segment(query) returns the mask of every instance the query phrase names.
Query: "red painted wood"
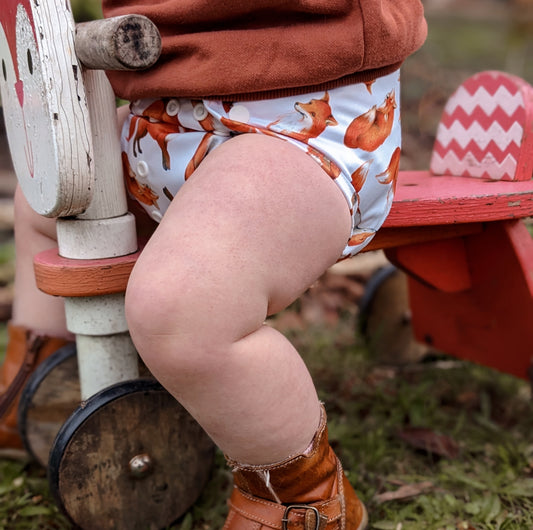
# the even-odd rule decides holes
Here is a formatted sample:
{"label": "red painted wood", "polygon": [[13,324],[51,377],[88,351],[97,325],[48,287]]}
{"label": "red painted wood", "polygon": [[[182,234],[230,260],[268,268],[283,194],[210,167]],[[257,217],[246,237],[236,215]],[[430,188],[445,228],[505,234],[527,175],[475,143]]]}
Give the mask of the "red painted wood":
{"label": "red painted wood", "polygon": [[533,354],[533,241],[523,222],[511,220],[533,216],[533,87],[518,78],[497,72],[487,72],[474,76],[462,84],[446,105],[438,131],[430,171],[400,172],[391,212],[383,228],[372,243],[373,247],[383,246],[390,260],[408,272],[411,307],[415,332],[418,338],[445,352],[527,378]]}
{"label": "red painted wood", "polygon": [[406,271],[420,282],[445,292],[462,292],[472,287],[467,257],[464,237],[431,242],[400,246],[389,250],[386,254],[390,261],[400,268]]}
{"label": "red painted wood", "polygon": [[533,87],[520,78],[506,73],[494,71],[486,71],[475,75],[463,82],[446,104],[437,132],[431,163],[431,171],[438,175],[445,174],[499,180],[530,180],[533,172],[533,158],[531,154],[533,147]]}
{"label": "red painted wood", "polygon": [[427,171],[402,171],[399,175],[395,196],[391,211],[384,225],[388,227],[420,226],[491,221],[533,216],[533,181],[516,181],[510,182],[492,181],[470,178],[460,178],[452,176],[435,176]]}
{"label": "red painted wood", "polygon": [[522,378],[527,378],[533,352],[533,241],[525,225],[518,220],[499,223],[491,223],[483,233],[466,237],[465,244],[468,266],[472,280],[472,287],[466,291],[451,293],[438,290],[419,282],[413,277],[409,277],[409,289],[413,318],[413,328],[418,339],[433,344],[436,348],[455,356],[483,364]]}
{"label": "red painted wood", "polygon": [[34,259],[34,268],[37,286],[42,291],[52,295],[68,297],[93,296],[125,292],[130,273],[138,257],[140,252],[115,258],[88,260],[69,259],[59,256],[57,249],[50,249],[36,255]]}
{"label": "red painted wood", "polygon": [[370,243],[364,248],[362,252],[372,251],[379,249],[386,249],[418,243],[456,238],[463,236],[481,232],[483,228],[483,223],[468,223],[466,224],[452,224],[427,226],[387,227],[380,229]]}

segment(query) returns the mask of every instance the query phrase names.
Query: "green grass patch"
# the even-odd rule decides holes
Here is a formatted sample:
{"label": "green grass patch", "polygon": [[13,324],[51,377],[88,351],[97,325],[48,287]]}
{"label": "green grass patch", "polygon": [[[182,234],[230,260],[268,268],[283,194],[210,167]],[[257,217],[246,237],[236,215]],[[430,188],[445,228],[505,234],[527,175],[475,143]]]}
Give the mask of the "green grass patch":
{"label": "green grass patch", "polygon": [[60,513],[50,496],[48,490],[48,485],[44,470],[27,462],[14,461],[6,459],[0,459],[0,529],[5,530],[70,529],[71,525]]}
{"label": "green grass patch", "polygon": [[[528,385],[523,381],[468,363],[439,359],[413,366],[397,367],[381,366],[354,343],[341,347],[332,336],[331,344],[308,349],[304,354],[313,370],[321,394],[327,405],[330,421],[330,436],[344,464],[349,477],[369,509],[373,529],[438,529],[473,528],[478,529],[533,528],[533,441],[531,437],[532,404]],[[414,439],[408,437],[409,432],[418,434]],[[445,445],[435,447],[435,441]]]}
{"label": "green grass patch", "polygon": [[[334,330],[318,328],[289,334],[308,364],[328,411],[331,442],[343,462],[348,477],[369,509],[372,529],[395,530],[533,529],[533,441],[531,437],[532,409],[529,387],[525,382],[469,363],[440,358],[402,367],[385,366],[370,357],[353,332],[352,322],[350,318]],[[51,528],[70,528],[49,497],[44,470],[27,462],[14,462],[0,459],[0,529]],[[226,500],[231,490],[231,477],[221,454],[217,454],[212,477],[200,499],[182,519],[170,528],[175,530],[221,529],[227,510]]]}

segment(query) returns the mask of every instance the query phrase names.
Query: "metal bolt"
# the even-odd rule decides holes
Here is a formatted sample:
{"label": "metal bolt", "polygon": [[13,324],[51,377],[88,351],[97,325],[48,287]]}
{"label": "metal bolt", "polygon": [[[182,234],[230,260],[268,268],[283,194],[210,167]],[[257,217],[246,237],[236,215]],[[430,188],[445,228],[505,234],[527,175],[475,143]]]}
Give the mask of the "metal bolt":
{"label": "metal bolt", "polygon": [[153,471],[153,463],[151,458],[148,454],[144,453],[134,456],[129,462],[129,469],[132,476],[136,478],[143,478],[149,474]]}

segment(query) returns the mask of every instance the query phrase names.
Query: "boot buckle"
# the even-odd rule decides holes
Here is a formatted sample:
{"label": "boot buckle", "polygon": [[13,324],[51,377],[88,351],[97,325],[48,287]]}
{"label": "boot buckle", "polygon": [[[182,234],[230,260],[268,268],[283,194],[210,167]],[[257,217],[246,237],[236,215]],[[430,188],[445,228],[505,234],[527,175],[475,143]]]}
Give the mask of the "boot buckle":
{"label": "boot buckle", "polygon": [[289,515],[291,511],[296,510],[301,510],[310,511],[314,513],[315,517],[315,524],[313,528],[305,528],[305,530],[320,530],[321,526],[321,515],[318,509],[315,507],[307,505],[290,505],[286,507],[282,521],[282,530],[289,530]]}

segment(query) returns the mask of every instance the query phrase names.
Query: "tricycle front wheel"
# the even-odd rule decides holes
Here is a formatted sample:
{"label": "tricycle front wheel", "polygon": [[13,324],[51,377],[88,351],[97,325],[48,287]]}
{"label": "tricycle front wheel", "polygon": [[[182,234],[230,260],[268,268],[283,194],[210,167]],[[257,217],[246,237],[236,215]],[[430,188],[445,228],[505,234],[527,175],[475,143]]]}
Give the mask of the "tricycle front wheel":
{"label": "tricycle front wheel", "polygon": [[154,379],[139,379],[108,387],[82,404],[65,423],[58,435],[50,453],[49,476],[51,490],[58,504],[75,524],[85,530],[164,528],[184,514],[197,499],[209,477],[213,462],[214,446],[203,430],[185,410]]}

